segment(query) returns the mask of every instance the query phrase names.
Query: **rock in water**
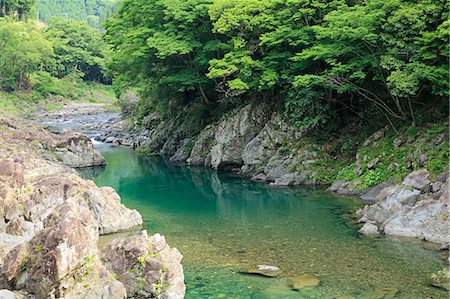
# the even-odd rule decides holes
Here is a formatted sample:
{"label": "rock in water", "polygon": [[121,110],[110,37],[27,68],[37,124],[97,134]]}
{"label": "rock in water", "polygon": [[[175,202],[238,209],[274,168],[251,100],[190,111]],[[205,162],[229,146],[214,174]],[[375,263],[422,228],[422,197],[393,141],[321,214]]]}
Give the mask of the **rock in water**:
{"label": "rock in water", "polygon": [[251,299],[277,299],[281,298],[286,299],[294,299],[299,298],[298,293],[294,291],[290,288],[287,286],[272,286],[268,288],[253,295]]}
{"label": "rock in water", "polygon": [[268,277],[276,277],[281,276],[282,272],[279,268],[275,266],[265,265],[259,265],[255,267],[253,266],[241,270],[238,272],[245,274],[253,274],[260,275]]}
{"label": "rock in water", "polygon": [[[433,194],[403,185],[396,185],[385,188],[380,192],[375,204],[366,207],[359,212],[362,216],[359,222],[367,222],[379,227],[379,230],[389,235],[393,235],[410,237],[414,237],[445,245],[450,243],[450,236],[448,232],[449,223],[448,210],[450,203],[450,198],[448,189],[449,183],[448,179],[437,192]],[[427,189],[429,189],[430,184],[427,180],[428,175],[426,171],[419,171],[412,173],[406,177],[404,183]],[[367,233],[376,231],[371,225],[365,225],[360,233]],[[422,181],[419,185],[418,181]]]}
{"label": "rock in water", "polygon": [[377,235],[379,234],[378,227],[375,225],[371,223],[365,223],[364,225],[358,232],[365,235]]}
{"label": "rock in water", "polygon": [[312,288],[317,286],[320,284],[320,280],[318,277],[306,275],[302,275],[300,276],[292,277],[288,280],[290,284],[292,289],[295,290],[299,291],[306,288]]}
{"label": "rock in water", "polygon": [[390,299],[395,298],[398,292],[398,289],[392,288],[377,288],[363,293],[357,298],[366,299]]}
{"label": "rock in water", "polygon": [[439,271],[431,276],[431,285],[435,286],[436,287],[441,288],[447,291],[450,291],[450,270],[447,268]]}

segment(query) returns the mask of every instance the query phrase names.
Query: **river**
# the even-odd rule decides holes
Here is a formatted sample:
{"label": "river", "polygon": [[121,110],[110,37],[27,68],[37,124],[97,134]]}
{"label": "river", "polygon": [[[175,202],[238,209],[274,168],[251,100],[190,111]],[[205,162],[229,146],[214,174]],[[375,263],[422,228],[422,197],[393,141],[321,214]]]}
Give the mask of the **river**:
{"label": "river", "polygon": [[[273,188],[263,184],[254,183],[229,173],[218,173],[205,168],[176,165],[159,156],[145,157],[136,156],[130,148],[99,146],[100,150],[107,160],[106,169],[93,169],[83,174],[93,177],[98,185],[114,187],[121,196],[124,204],[139,211],[143,216],[146,228],[150,234],[158,232],[164,235],[169,244],[182,252],[187,288],[187,298],[338,298],[387,298],[397,291],[395,298],[448,298],[446,292],[428,285],[429,275],[446,266],[444,257],[433,244],[407,239],[382,237],[372,238],[359,236],[350,213],[362,204],[360,200],[338,196],[319,188],[304,187],[292,188]],[[288,278],[301,274],[318,276],[322,282],[318,287],[301,292],[291,291],[286,287]],[[284,272],[279,278],[270,278],[238,273],[242,268],[261,264],[275,265]]]}
{"label": "river", "polygon": [[[99,186],[113,186],[121,196],[122,201],[127,207],[137,209],[144,217],[144,225],[150,235],[157,232],[164,235],[170,246],[178,248],[184,256],[183,263],[187,288],[186,299],[207,298],[247,298],[252,299],[267,298],[395,298],[415,299],[420,298],[448,298],[447,292],[429,285],[430,275],[447,266],[445,253],[439,251],[436,245],[414,239],[387,237],[365,237],[357,234],[358,227],[351,213],[364,204],[360,199],[338,196],[321,188],[306,187],[286,188],[275,188],[243,179],[230,173],[218,172],[201,167],[191,167],[174,164],[160,156],[143,157],[135,154],[132,149],[124,147],[112,147],[95,141],[95,146],[102,152],[107,162],[106,168],[93,168],[80,171],[83,176],[94,180]],[[72,129],[83,132],[92,138],[101,133],[101,127],[112,119],[118,118],[116,114],[103,112],[76,115],[77,108],[72,111],[62,111],[65,116],[63,123],[59,112],[52,118],[47,116],[46,124],[57,129]],[[319,277],[321,281],[318,287],[299,292],[290,290],[287,286],[289,278],[302,274]],[[281,277],[273,278],[242,274],[239,270],[260,264],[275,265],[283,271]],[[116,236],[103,236],[102,243]]]}

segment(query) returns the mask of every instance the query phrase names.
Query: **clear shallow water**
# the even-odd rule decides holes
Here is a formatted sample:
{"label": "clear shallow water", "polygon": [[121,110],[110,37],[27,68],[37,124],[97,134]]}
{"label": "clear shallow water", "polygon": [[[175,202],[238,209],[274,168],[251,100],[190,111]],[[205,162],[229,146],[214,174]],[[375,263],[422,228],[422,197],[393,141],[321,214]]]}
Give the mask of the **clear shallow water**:
{"label": "clear shallow water", "polygon": [[[318,188],[301,188],[281,189],[251,182],[226,173],[217,173],[207,169],[174,165],[160,157],[136,157],[132,150],[124,148],[101,148],[108,164],[103,172],[96,169],[84,175],[92,175],[98,185],[113,186],[121,196],[124,204],[139,211],[143,216],[149,234],[158,232],[164,235],[169,244],[182,252],[187,286],[187,298],[335,298],[341,296],[352,296],[356,298],[380,298],[364,296],[365,291],[382,288],[395,288],[399,290],[396,298],[448,298],[448,293],[427,285],[427,278],[434,272],[446,266],[442,255],[433,245],[413,240],[362,237],[357,235],[357,228],[350,223],[350,212],[361,203],[354,199],[339,197]],[[320,276],[321,285],[309,292],[285,291],[287,277],[303,273]],[[240,268],[260,264],[276,265],[285,272],[278,278],[269,278],[239,274]],[[270,293],[283,292],[271,297],[265,293],[268,288]]]}

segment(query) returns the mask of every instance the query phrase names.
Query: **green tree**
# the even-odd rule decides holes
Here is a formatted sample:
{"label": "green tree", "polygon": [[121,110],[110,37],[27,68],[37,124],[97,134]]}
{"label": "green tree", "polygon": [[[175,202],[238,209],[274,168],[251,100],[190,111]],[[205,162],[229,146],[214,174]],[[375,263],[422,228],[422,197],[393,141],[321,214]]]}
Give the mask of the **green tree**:
{"label": "green tree", "polygon": [[1,1],[0,2],[0,17],[7,16],[17,16],[17,18],[21,20],[25,20],[30,14],[34,6],[35,0],[3,0]]}
{"label": "green tree", "polygon": [[[448,95],[448,47],[446,37],[448,37],[448,8],[447,1],[440,0],[436,1],[424,0],[411,1],[393,0],[368,0],[354,6],[343,5],[326,15],[323,23],[313,27],[317,39],[309,48],[296,55],[295,61],[304,62],[315,65],[316,72],[297,76],[294,84],[300,88],[308,88],[312,86],[336,92],[341,95],[354,94],[378,108],[391,123],[396,120],[415,121],[414,106],[425,104],[424,99]],[[337,94],[334,99],[340,99]]]}
{"label": "green tree", "polygon": [[15,22],[10,19],[0,18],[0,85],[2,89],[8,91],[28,89],[31,87],[29,78],[32,73],[43,68],[52,63],[52,46],[50,42],[46,40],[38,28],[31,23]]}
{"label": "green tree", "polygon": [[103,41],[100,32],[88,26],[86,22],[81,22],[70,20],[65,20],[61,18],[53,18],[45,33],[45,37],[53,44],[55,57],[55,65],[51,70],[57,77],[61,78],[67,76],[72,73],[80,73],[82,78],[87,81],[108,82],[104,75],[105,71],[107,47]]}

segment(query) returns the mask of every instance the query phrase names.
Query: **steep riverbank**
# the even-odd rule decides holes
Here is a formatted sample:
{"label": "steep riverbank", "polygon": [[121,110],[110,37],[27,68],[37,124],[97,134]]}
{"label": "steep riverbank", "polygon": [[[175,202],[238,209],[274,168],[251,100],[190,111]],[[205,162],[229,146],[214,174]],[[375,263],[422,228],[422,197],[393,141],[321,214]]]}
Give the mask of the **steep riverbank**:
{"label": "steep riverbank", "polygon": [[448,193],[448,161],[449,145],[447,120],[443,120],[418,128],[404,127],[395,132],[387,127],[376,130],[360,141],[358,127],[347,128],[338,135],[322,141],[310,132],[300,130],[287,121],[272,105],[248,104],[230,112],[198,132],[186,130],[191,126],[187,120],[192,111],[188,111],[173,120],[163,120],[156,111],[144,117],[124,141],[113,134],[99,135],[99,140],[120,143],[133,144],[141,153],[160,154],[170,157],[171,161],[197,166],[210,167],[217,170],[230,170],[255,181],[267,183],[274,186],[315,185],[328,185],[330,190],[339,194],[360,196],[369,205],[360,211],[361,223],[367,223],[361,233],[383,233],[401,236],[415,237],[440,244],[444,248],[449,248],[448,225],[449,200]]}
{"label": "steep riverbank", "polygon": [[163,298],[183,298],[185,291],[181,255],[177,250],[168,246],[164,238],[158,234],[148,237],[146,231],[130,236],[126,239],[116,238],[105,248],[98,247],[99,236],[126,230],[137,229],[142,225],[142,216],[135,210],[130,210],[120,203],[120,196],[111,188],[105,187],[99,188],[91,181],[81,179],[72,167],[92,166],[104,164],[104,159],[93,147],[91,139],[70,130],[59,134],[52,133],[23,121],[1,120],[0,125],[0,230],[0,281],[1,295],[10,298],[45,298],[49,297],[64,298],[121,298],[141,296]]}

